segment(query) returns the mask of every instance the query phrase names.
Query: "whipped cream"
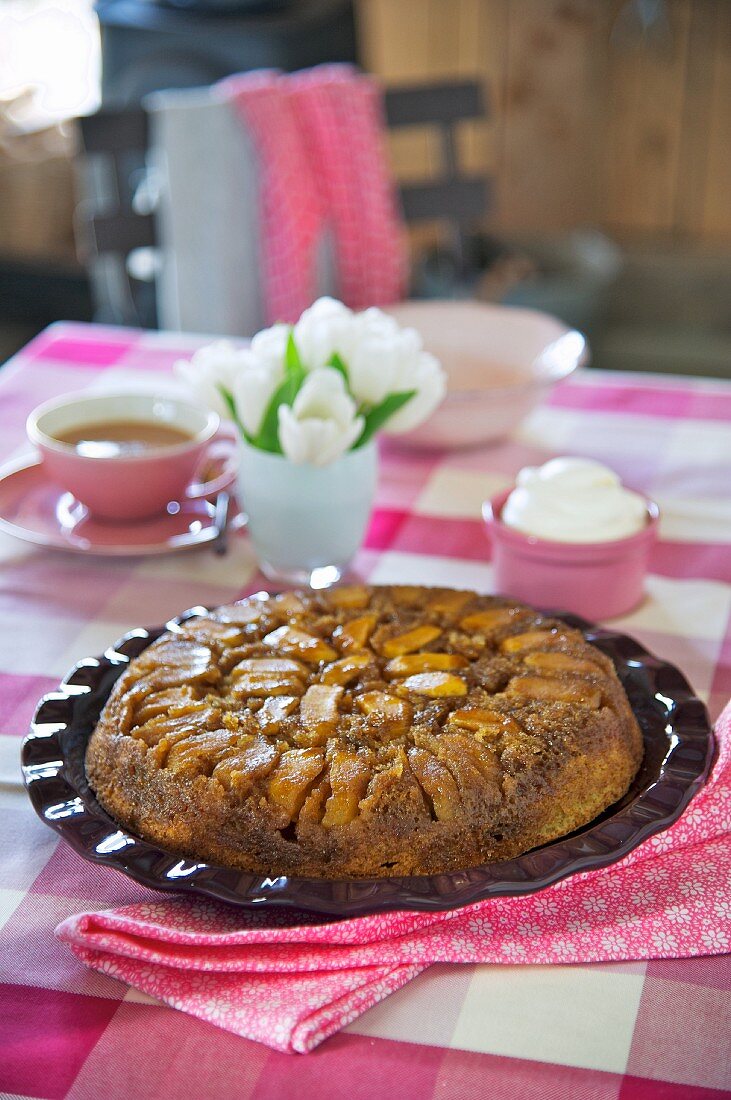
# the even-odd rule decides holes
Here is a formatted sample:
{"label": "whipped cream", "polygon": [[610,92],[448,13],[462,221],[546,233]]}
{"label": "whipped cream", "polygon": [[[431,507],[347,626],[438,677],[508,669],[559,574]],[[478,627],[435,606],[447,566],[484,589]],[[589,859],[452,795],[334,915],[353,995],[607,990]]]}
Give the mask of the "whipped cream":
{"label": "whipped cream", "polygon": [[647,523],[647,504],[640,495],[623,487],[619,478],[612,470],[595,461],[561,456],[539,467],[525,467],[518,474],[516,486],[507,499],[500,515],[503,523],[528,535],[547,540],[574,543],[590,543],[610,541],[627,537],[639,532]]}

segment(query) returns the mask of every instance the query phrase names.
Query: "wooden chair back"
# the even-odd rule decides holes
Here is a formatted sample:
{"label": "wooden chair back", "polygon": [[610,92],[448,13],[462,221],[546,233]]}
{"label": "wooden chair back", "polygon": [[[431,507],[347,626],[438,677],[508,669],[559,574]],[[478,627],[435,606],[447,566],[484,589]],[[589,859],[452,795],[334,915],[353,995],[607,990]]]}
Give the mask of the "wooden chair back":
{"label": "wooden chair back", "polygon": [[409,223],[437,220],[449,222],[452,232],[452,243],[459,266],[464,265],[465,243],[468,232],[488,211],[490,200],[490,181],[483,176],[465,174],[460,170],[456,138],[457,125],[465,120],[487,118],[488,114],[484,86],[475,79],[389,88],[384,94],[386,119],[389,129],[430,126],[438,128],[441,141],[441,171],[435,180],[403,184],[399,189],[405,220]]}
{"label": "wooden chair back", "polygon": [[145,177],[145,161],[148,144],[148,115],[142,107],[120,110],[101,110],[80,120],[84,156],[82,166],[82,200],[77,211],[76,233],[79,250],[88,267],[96,309],[96,320],[148,327],[154,326],[154,285],[133,278],[128,269],[129,255],[137,249],[153,249],[157,243],[153,212],[142,212],[134,206],[137,190]]}
{"label": "wooden chair back", "polygon": [[[148,115],[142,107],[119,110],[102,110],[80,120],[84,153],[84,199],[77,213],[77,240],[89,268],[98,321],[147,327],[154,323],[154,288],[133,278],[128,271],[128,257],[135,249],[154,248],[156,241],[154,213],[137,209],[134,202],[138,186],[143,179],[149,131]],[[386,89],[385,112],[389,129],[429,125],[437,127],[441,136],[442,167],[437,179],[401,185],[400,196],[406,223],[437,220],[449,222],[457,266],[464,266],[465,241],[470,228],[488,211],[489,183],[484,177],[465,175],[459,168],[455,130],[462,120],[486,118],[484,89],[477,81],[466,80]]]}

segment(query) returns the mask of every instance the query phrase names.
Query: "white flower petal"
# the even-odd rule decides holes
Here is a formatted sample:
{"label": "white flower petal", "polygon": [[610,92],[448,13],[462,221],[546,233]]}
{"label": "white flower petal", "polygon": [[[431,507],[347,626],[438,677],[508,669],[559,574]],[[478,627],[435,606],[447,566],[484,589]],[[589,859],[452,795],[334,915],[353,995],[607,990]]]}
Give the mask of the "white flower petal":
{"label": "white flower petal", "polygon": [[342,436],[334,422],[315,418],[298,420],[289,407],[283,405],[279,411],[279,434],[283,452],[291,461],[297,464],[309,463],[315,466],[324,466],[340,455],[344,449],[340,444]]}
{"label": "white flower petal", "polygon": [[283,365],[253,359],[249,366],[237,376],[232,390],[237,413],[248,435],[253,438],[259,431],[264,415],[275,390],[284,377]]}
{"label": "white flower petal", "polygon": [[363,429],[364,422],[362,417],[358,417],[343,428],[338,426],[332,421],[324,421],[310,420],[303,423],[316,426],[311,432],[312,448],[310,461],[316,466],[325,466],[339,458],[350,449],[360,435]]}
{"label": "white flower petal", "polygon": [[356,405],[345,389],[344,380],[340,372],[332,368],[318,368],[308,374],[295,399],[293,407],[295,415],[299,418],[311,417],[331,418],[343,426],[351,422],[356,412]]}
{"label": "white flower petal", "polygon": [[360,340],[347,363],[349,382],[353,394],[360,403],[371,406],[379,405],[394,389],[394,381],[399,367],[398,350],[392,342],[379,335]]}
{"label": "white flower petal", "polygon": [[356,405],[346,392],[341,373],[331,368],[318,368],[308,375],[295,399],[292,407],[282,406],[279,410],[279,437],[283,452],[290,460],[299,464],[306,462],[316,466],[322,466],[334,461],[353,445],[363,430],[363,417],[356,417]]}
{"label": "white flower petal", "polygon": [[417,387],[403,384],[418,376],[423,355],[421,338],[417,331],[411,328],[400,329],[394,318],[375,308],[358,315],[358,336],[351,358],[347,362],[351,389],[359,403],[374,406],[380,404],[389,394]]}
{"label": "white flower petal", "polygon": [[321,420],[317,418],[312,418],[300,422],[302,429],[306,434],[308,439],[309,459],[312,465],[319,467],[328,465],[340,456],[346,448],[347,442],[345,437],[336,423],[331,420]]}
{"label": "white flower petal", "polygon": [[287,345],[291,329],[289,325],[279,323],[263,330],[256,334],[251,341],[251,350],[259,360],[267,363],[274,367],[282,367],[284,363]]}
{"label": "white flower petal", "polygon": [[416,369],[410,372],[404,372],[398,380],[395,392],[406,392],[412,389],[416,390],[415,396],[387,421],[384,430],[389,433],[397,433],[412,430],[430,416],[442,400],[446,392],[446,374],[438,360],[428,353],[422,352],[419,357]]}
{"label": "white flower petal", "polygon": [[185,385],[191,396],[223,417],[229,417],[230,413],[227,407],[218,384],[207,376],[200,373],[189,361],[177,361],[174,366],[175,376]]}
{"label": "white flower petal", "polygon": [[308,441],[290,407],[282,404],[278,411],[278,434],[283,453],[292,462],[299,465],[305,463],[308,459]]}
{"label": "white flower petal", "polygon": [[185,384],[196,398],[226,418],[231,413],[221,395],[221,388],[231,393],[238,375],[251,361],[251,353],[249,349],[239,348],[229,341],[218,341],[197,350],[189,361],[180,360],[174,364],[175,375]]}
{"label": "white flower petal", "polygon": [[325,297],[317,300],[309,309],[304,312],[294,327],[294,338],[303,363],[306,369],[313,370],[326,366],[335,352],[348,362],[354,348],[357,334],[357,326],[356,315],[342,303],[334,299]]}

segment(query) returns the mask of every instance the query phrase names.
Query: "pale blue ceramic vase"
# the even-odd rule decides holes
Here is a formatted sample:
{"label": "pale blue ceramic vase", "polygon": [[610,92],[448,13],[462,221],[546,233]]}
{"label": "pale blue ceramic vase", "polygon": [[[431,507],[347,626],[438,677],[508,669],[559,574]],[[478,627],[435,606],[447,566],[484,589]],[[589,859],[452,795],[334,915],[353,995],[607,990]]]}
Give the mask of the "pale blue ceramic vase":
{"label": "pale blue ceramic vase", "polygon": [[374,440],[365,446],[349,452],[328,466],[296,465],[283,456],[261,451],[242,441],[238,477],[239,500],[248,517],[248,530],[263,573],[276,582],[324,587],[338,581],[364,540],[377,482],[378,451]]}

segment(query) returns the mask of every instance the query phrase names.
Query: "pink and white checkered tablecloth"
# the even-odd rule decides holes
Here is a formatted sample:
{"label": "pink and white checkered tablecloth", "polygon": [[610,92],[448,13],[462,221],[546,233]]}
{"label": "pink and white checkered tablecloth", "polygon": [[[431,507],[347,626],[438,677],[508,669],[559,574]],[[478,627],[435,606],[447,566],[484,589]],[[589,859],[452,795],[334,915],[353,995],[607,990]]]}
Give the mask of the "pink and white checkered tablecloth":
{"label": "pink and white checkered tablecloth", "polygon": [[[465,1100],[486,1097],[549,1100],[570,1095],[593,1100],[705,1100],[730,1094],[729,957],[573,966],[434,966],[304,1058],[280,1054],[170,1009],[83,965],[51,934],[58,921],[80,910],[117,906],[156,896],[110,870],[89,866],[35,818],[19,781],[18,749],[36,702],[80,656],[97,653],[132,625],[158,623],[193,603],[217,604],[262,586],[246,537],[235,537],[225,559],[203,549],[147,560],[103,560],[36,549],[0,533],[0,1084],[0,1097],[86,1098],[131,1097],[261,1100],[291,1096]],[[558,388],[507,443],[483,451],[432,455],[384,450],[378,506],[357,567],[374,582],[413,581],[492,589],[490,554],[478,514],[482,499],[511,481],[518,468],[562,452],[589,456],[611,464],[629,484],[657,498],[664,514],[644,605],[616,624],[683,669],[715,717],[731,693],[731,387],[720,382],[585,372]],[[61,323],[42,334],[0,371],[0,460],[25,453],[24,418],[39,401],[66,391],[164,371],[198,341],[175,335]]]}

